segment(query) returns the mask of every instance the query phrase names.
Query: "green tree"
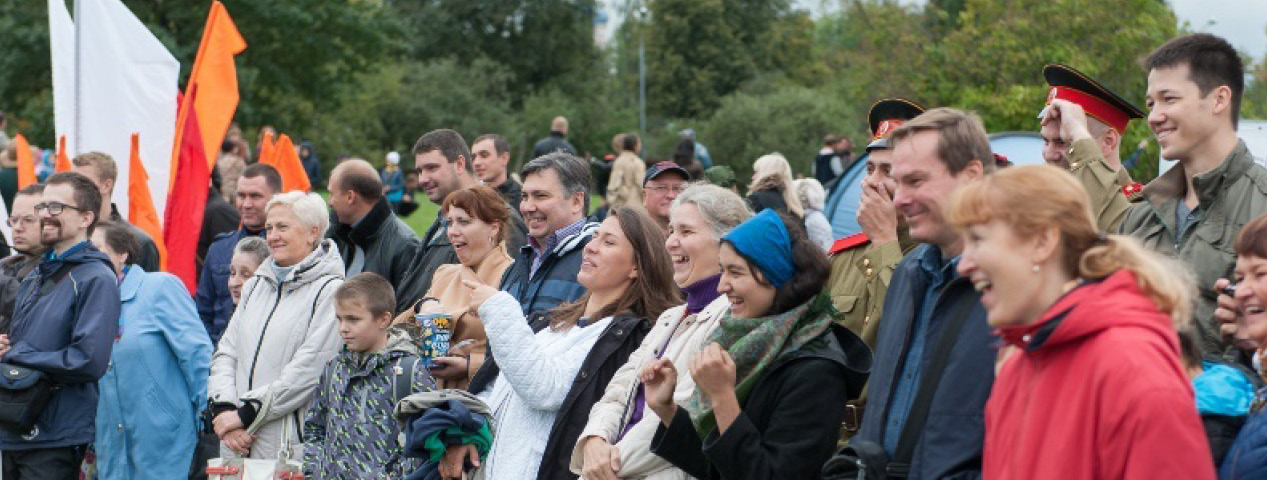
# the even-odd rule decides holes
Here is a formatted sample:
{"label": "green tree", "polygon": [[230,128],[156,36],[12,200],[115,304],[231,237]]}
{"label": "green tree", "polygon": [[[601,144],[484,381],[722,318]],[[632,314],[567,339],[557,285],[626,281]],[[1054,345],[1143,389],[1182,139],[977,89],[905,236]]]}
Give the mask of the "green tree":
{"label": "green tree", "polygon": [[824,133],[839,131],[847,108],[843,103],[816,90],[800,86],[783,86],[756,93],[742,91],[723,98],[720,106],[704,123],[701,139],[717,139],[707,142],[714,164],[727,165],[734,169],[741,184],[751,177],[753,162],[762,155],[774,152],[782,153],[788,159],[796,173],[809,175],[812,171],[812,159],[820,144]]}

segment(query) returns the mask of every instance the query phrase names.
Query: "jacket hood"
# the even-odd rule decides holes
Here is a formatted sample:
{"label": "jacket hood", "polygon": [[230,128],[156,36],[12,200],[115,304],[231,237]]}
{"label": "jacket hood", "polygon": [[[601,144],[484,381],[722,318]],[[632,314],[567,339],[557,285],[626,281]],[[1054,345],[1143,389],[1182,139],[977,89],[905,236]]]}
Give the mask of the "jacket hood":
{"label": "jacket hood", "polygon": [[41,276],[49,276],[64,265],[77,266],[83,264],[90,264],[96,262],[102,263],[110,272],[114,273],[114,267],[107,255],[100,251],[87,241],[70,248],[60,257],[49,259],[46,252],[44,259],[39,266]]}
{"label": "jacket hood", "polygon": [[1196,396],[1196,402],[1199,413],[1236,417],[1247,415],[1255,397],[1255,387],[1246,374],[1237,368],[1226,364],[1206,361],[1202,362],[1205,371],[1192,380]]}
{"label": "jacket hood", "polygon": [[292,285],[296,288],[326,276],[336,276],[342,279],[345,271],[341,257],[332,239],[323,239],[316,249],[292,268],[285,279],[277,279],[276,274],[277,265],[271,255],[256,271],[255,276],[259,277],[276,285],[283,282]]}
{"label": "jacket hood", "polygon": [[1159,336],[1172,346],[1178,355],[1178,342],[1169,315],[1158,310],[1153,302],[1140,288],[1133,272],[1122,269],[1097,282],[1087,282],[1069,292],[1048,309],[1041,321],[1033,324],[1000,328],[996,333],[1006,342],[1031,351],[1079,342],[1110,329],[1127,328],[1137,330],[1139,334]]}

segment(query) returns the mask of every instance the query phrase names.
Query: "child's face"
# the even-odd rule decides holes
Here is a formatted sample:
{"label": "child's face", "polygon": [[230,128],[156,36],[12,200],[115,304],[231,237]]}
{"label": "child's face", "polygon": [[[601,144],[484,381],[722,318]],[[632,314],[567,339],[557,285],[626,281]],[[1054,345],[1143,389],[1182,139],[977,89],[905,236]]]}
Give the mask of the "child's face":
{"label": "child's face", "polygon": [[379,350],[385,346],[387,338],[386,330],[391,321],[390,313],[385,313],[378,318],[373,317],[362,301],[348,300],[341,300],[336,302],[336,313],[339,323],[339,332],[349,351],[358,352],[370,352]]}

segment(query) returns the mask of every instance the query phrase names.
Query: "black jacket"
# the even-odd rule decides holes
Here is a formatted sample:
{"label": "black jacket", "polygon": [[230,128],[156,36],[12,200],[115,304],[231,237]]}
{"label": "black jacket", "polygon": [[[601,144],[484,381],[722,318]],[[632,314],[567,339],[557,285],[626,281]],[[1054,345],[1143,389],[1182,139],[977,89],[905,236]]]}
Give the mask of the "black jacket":
{"label": "black jacket", "polygon": [[[668,428],[660,424],[652,441],[651,450],[692,476],[703,480],[810,479],[820,478],[820,471],[835,449],[844,415],[847,400],[860,394],[871,367],[871,352],[860,338],[839,325],[834,325],[828,332],[802,349],[779,358],[754,386],[746,400],[741,403],[742,412],[722,436],[715,428],[702,441],[685,409],[679,407]],[[679,375],[687,373],[684,366],[679,366]]]}
{"label": "black jacket", "polygon": [[579,154],[574,146],[568,142],[566,138],[563,134],[556,132],[551,132],[550,135],[540,140],[534,145],[533,154],[533,159],[556,151],[562,151],[575,156]]}
{"label": "black jacket", "polygon": [[[557,415],[547,442],[537,476],[538,480],[573,480],[579,478],[569,470],[571,453],[588,420],[591,408],[603,395],[608,384],[618,369],[625,364],[629,357],[640,345],[651,328],[651,323],[645,319],[631,314],[621,314],[614,317],[585,359],[567,394]],[[468,391],[478,393],[490,386],[500,372],[493,356],[494,352],[490,351],[485,363],[472,379]],[[549,326],[548,314],[537,314],[532,317],[531,324],[535,332]]]}
{"label": "black jacket", "polygon": [[509,205],[512,212],[517,212],[522,199],[522,185],[512,178],[508,177],[502,184],[496,186],[495,189],[506,201]]}
{"label": "black jacket", "polygon": [[0,259],[0,334],[8,334],[11,325],[19,288],[22,281],[40,262],[39,257],[31,259],[22,254],[18,254]]}
{"label": "black jacket", "polygon": [[[406,290],[411,284],[405,280],[410,273],[411,261],[421,245],[419,238],[404,222],[394,215],[386,199],[380,199],[365,217],[355,225],[338,224],[332,235],[346,268],[350,266],[357,246],[365,255],[363,271],[380,274],[396,287],[396,312],[409,308],[416,296],[427,291],[423,290],[416,293]],[[448,254],[456,260],[452,247],[448,245]],[[427,285],[431,283],[428,276]],[[448,240],[444,238],[446,246]]]}

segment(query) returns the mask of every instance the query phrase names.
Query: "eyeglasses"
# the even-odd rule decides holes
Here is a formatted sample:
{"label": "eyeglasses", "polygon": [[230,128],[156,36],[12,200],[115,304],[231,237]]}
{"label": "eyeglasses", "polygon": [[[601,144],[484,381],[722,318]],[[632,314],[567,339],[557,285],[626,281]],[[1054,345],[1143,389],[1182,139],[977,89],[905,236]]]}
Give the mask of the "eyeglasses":
{"label": "eyeglasses", "polygon": [[39,219],[35,216],[26,215],[28,216],[12,216],[7,219],[7,222],[10,227],[16,228],[20,226],[27,227],[31,227],[38,223]]}
{"label": "eyeglasses", "polygon": [[671,187],[663,185],[646,186],[645,188],[657,194],[661,195],[671,190],[674,194],[681,194],[687,188],[687,184],[679,184]]}
{"label": "eyeglasses", "polygon": [[48,211],[49,215],[54,216],[58,216],[67,208],[72,209],[83,213],[84,209],[75,206],[63,204],[58,202],[50,202],[46,203],[40,203],[34,206],[37,214],[44,210]]}

